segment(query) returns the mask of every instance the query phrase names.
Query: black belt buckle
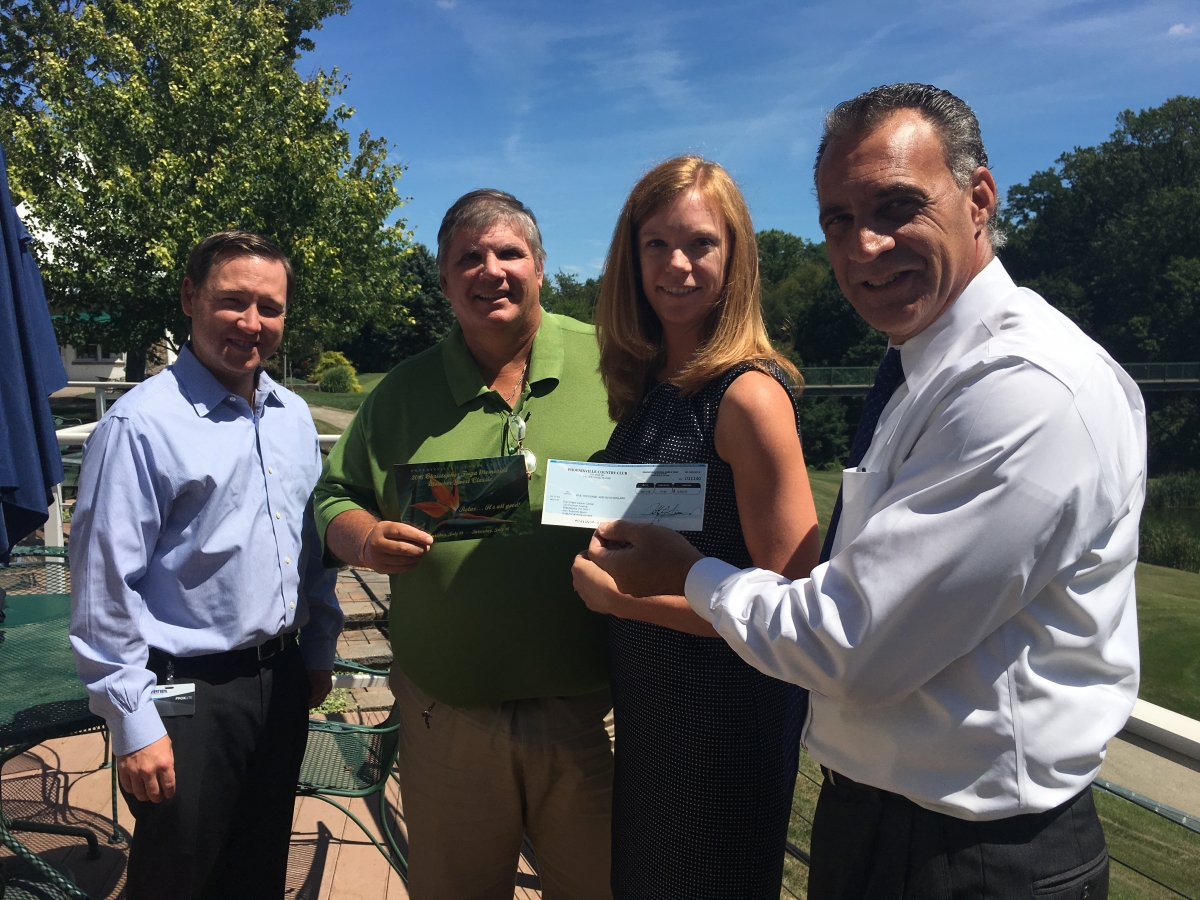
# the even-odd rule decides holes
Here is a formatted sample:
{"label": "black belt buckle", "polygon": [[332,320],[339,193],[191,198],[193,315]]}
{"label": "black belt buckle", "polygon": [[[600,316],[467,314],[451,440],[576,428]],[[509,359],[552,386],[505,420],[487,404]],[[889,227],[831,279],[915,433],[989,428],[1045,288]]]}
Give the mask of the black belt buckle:
{"label": "black belt buckle", "polygon": [[280,635],[265,642],[256,648],[258,661],[263,661],[271,658],[285,649],[286,645],[285,641],[290,635]]}

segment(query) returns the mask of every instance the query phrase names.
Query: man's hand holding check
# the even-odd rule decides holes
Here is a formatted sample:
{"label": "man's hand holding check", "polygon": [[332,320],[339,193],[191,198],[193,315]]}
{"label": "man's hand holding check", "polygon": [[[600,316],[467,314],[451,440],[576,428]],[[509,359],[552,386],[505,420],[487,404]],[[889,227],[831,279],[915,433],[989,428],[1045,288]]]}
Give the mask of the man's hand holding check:
{"label": "man's hand holding check", "polygon": [[704,556],[680,533],[661,526],[616,521],[599,524],[590,542],[586,556],[576,562],[585,573],[587,564],[594,564],[612,577],[621,592],[636,597],[649,597],[663,595],[682,595],[689,569]]}

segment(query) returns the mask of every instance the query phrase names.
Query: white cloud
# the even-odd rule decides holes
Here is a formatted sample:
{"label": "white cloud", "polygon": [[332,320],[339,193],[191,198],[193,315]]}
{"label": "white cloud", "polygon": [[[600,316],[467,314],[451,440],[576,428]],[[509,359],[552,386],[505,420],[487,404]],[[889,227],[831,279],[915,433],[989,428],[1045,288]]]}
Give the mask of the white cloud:
{"label": "white cloud", "polygon": [[436,0],[437,7],[444,9],[454,9],[457,4],[457,0]]}
{"label": "white cloud", "polygon": [[1181,23],[1174,25],[1168,29],[1168,35],[1174,37],[1182,37],[1190,35],[1195,31],[1195,27]]}

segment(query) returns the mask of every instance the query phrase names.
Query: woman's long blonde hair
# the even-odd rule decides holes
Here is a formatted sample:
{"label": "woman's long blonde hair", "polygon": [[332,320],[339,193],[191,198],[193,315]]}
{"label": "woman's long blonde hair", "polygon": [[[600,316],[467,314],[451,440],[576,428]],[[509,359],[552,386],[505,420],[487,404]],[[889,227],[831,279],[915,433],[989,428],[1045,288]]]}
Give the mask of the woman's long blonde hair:
{"label": "woman's long blonde hair", "polygon": [[691,359],[670,380],[685,397],[702,389],[709,381],[739,362],[748,361],[761,366],[774,362],[799,385],[801,379],[795,367],[771,346],[762,317],[757,247],[749,211],[736,184],[720,165],[693,155],[668,159],[648,172],[632,190],[617,220],[606,261],[595,316],[600,352],[600,373],[608,395],[609,414],[614,421],[623,421],[637,408],[651,379],[666,361],[662,327],[643,290],[637,232],[645,221],[679,196],[695,190],[720,214],[726,225],[730,245],[724,287],[705,324],[705,338]]}

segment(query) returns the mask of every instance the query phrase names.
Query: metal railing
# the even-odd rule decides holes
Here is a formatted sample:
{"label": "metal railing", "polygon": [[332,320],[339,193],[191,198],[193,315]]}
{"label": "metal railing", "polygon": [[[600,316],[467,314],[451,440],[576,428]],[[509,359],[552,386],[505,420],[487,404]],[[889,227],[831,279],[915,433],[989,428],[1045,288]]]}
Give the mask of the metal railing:
{"label": "metal railing", "polygon": [[108,404],[108,396],[111,392],[128,390],[136,387],[139,383],[129,382],[101,381],[68,381],[67,387],[89,387],[94,388],[96,416],[97,421],[104,416]]}
{"label": "metal railing", "polygon": [[[804,393],[811,396],[861,396],[866,394],[874,382],[876,367],[807,367],[800,369],[804,380]],[[1200,390],[1200,362],[1168,362],[1164,363],[1136,363],[1122,364],[1124,369],[1143,391],[1185,391]]]}
{"label": "metal railing", "polygon": [[1123,368],[1139,385],[1143,391],[1152,390],[1200,390],[1200,362],[1168,362],[1166,363],[1136,363],[1124,364]]}

